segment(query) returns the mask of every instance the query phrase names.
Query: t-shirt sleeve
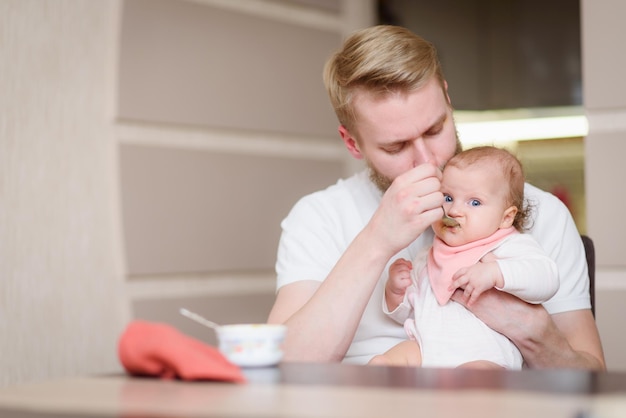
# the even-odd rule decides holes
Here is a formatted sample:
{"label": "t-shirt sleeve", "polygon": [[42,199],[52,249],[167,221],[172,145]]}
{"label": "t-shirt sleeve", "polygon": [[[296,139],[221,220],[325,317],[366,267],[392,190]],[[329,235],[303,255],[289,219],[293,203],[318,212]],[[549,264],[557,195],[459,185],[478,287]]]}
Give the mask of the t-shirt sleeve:
{"label": "t-shirt sleeve", "polygon": [[542,191],[532,186],[526,186],[526,197],[533,206],[534,215],[529,233],[534,237],[548,254],[557,264],[560,283],[559,288],[555,296],[542,304],[550,314],[575,310],[591,308],[589,289],[589,279],[584,248],[579,232],[567,207],[557,198],[553,195]]}
{"label": "t-shirt sleeve", "polygon": [[530,303],[543,303],[555,295],[560,285],[557,264],[545,252],[530,234],[514,234],[494,251],[504,280],[504,286],[500,289],[512,294]]}
{"label": "t-shirt sleeve", "polygon": [[323,281],[327,276],[345,250],[345,245],[342,238],[342,226],[339,217],[334,215],[333,209],[327,200],[317,193],[305,197],[298,201],[287,216],[281,223],[282,232],[278,247],[276,264],[277,282],[277,290],[286,285],[300,280],[310,280]]}

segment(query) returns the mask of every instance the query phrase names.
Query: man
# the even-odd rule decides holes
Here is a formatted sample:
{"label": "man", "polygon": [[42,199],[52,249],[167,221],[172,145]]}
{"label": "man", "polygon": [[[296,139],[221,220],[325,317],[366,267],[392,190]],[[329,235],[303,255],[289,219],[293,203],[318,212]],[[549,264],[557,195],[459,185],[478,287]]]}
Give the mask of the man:
{"label": "man", "polygon": [[[324,78],[330,98],[340,123],[339,133],[351,155],[366,162],[369,172],[359,173],[324,190],[305,197],[298,202],[284,221],[277,262],[278,294],[268,322],[287,324],[289,329],[285,345],[285,361],[341,361],[365,363],[373,356],[384,352],[405,338],[403,328],[384,316],[380,304],[389,265],[398,258],[412,259],[432,243],[431,223],[442,217],[443,196],[440,190],[441,168],[460,149],[445,81],[434,46],[404,28],[391,26],[377,26],[354,33],[327,63]],[[561,286],[556,295],[543,305],[530,305],[510,295],[494,290],[486,292],[469,309],[489,326],[505,335],[517,345],[529,367],[570,367],[603,370],[605,366],[601,345],[590,307],[584,249],[572,218],[564,205],[553,196],[526,184],[525,194],[535,207],[532,234],[558,264]],[[468,304],[460,290],[452,298],[457,303]]]}

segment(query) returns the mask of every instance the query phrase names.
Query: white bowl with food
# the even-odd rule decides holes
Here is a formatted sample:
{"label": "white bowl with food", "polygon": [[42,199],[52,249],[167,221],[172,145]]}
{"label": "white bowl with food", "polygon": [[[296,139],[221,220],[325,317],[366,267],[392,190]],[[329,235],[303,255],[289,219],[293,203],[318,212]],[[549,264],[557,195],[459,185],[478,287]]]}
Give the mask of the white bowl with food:
{"label": "white bowl with food", "polygon": [[283,356],[282,344],[284,342],[287,326],[278,324],[235,324],[231,325],[222,325],[215,329],[219,344],[219,350],[229,361],[242,367],[268,367],[277,365],[281,360]]}
{"label": "white bowl with food", "polygon": [[186,309],[181,308],[179,313],[205,326],[213,329],[216,333],[220,352],[231,362],[241,367],[268,367],[277,365],[283,357],[282,345],[286,335],[287,329],[286,325],[257,323],[245,324],[220,325]]}

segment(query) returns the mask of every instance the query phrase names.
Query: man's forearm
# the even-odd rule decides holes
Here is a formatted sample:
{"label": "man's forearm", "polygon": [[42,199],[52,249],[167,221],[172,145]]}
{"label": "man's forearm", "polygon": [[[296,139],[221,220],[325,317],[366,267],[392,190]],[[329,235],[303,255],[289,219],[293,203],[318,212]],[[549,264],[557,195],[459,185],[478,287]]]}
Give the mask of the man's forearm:
{"label": "man's forearm", "polygon": [[[595,370],[605,370],[604,356],[594,320],[589,310],[574,311],[551,315],[540,305],[531,305],[503,292],[489,291],[484,293],[478,301],[470,310],[489,326],[508,337],[520,350],[527,364],[533,368],[581,368]],[[453,297],[458,303],[467,304],[462,294],[457,291]]]}
{"label": "man's forearm", "polygon": [[324,362],[341,361],[348,349],[373,291],[386,264],[390,257],[389,253],[372,244],[367,231],[363,231],[350,245],[329,275],[307,299],[297,303],[300,307],[289,306],[294,297],[301,298],[299,292],[290,294],[287,288],[285,294],[280,294],[270,316],[269,321],[287,324],[289,331],[284,345],[285,361],[303,361]]}
{"label": "man's forearm", "polygon": [[532,309],[531,315],[533,316],[525,327],[512,331],[509,336],[520,350],[528,366],[532,368],[575,368],[595,370],[605,370],[604,359],[600,359],[588,352],[574,349],[568,340],[555,323],[550,315],[543,309]]}

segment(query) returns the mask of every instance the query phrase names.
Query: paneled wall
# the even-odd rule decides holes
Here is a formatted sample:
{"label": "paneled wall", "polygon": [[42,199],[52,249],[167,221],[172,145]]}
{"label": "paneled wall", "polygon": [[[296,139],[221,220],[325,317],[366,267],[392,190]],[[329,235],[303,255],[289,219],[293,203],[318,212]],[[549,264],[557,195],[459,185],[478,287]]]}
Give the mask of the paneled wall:
{"label": "paneled wall", "polygon": [[0,4],[0,375],[0,386],[67,376],[116,371],[120,369],[116,354],[117,339],[129,317],[124,290],[123,263],[118,205],[115,135],[113,124],[119,2],[83,0],[2,0]]}
{"label": "paneled wall", "polygon": [[626,316],[626,225],[613,215],[626,205],[623,183],[626,176],[626,166],[623,161],[626,150],[626,84],[623,76],[626,65],[626,55],[622,52],[626,37],[626,29],[620,20],[626,13],[626,3],[619,0],[582,0],[582,41],[584,101],[589,123],[589,134],[585,140],[585,172],[588,233],[595,240],[598,269],[597,280],[597,320],[605,350],[608,368],[626,370],[626,336],[622,319]]}
{"label": "paneled wall", "polygon": [[[182,305],[221,323],[265,321],[275,295],[274,264],[282,219],[300,196],[332,184],[349,170],[348,156],[337,133],[337,123],[322,83],[323,64],[340,43],[346,31],[353,29],[355,16],[369,16],[349,11],[358,7],[366,10],[372,2],[336,1],[243,2],[163,0],[124,0],[122,13],[118,97],[118,127],[121,198],[128,285],[134,317],[169,322],[204,340],[212,341],[212,334],[177,314]],[[365,19],[357,25],[366,26],[373,20]]]}
{"label": "paneled wall", "polygon": [[[299,195],[326,185],[351,168],[338,139],[321,81],[323,58],[349,30],[372,23],[373,2],[357,0],[226,1],[222,0],[123,1],[61,0],[1,0],[0,5],[0,253],[0,386],[74,375],[121,371],[115,348],[124,325],[133,317],[178,322],[177,307],[184,305],[224,323],[265,320],[274,292],[273,262],[280,220]],[[186,320],[176,324],[185,332],[210,339],[209,334]]]}

